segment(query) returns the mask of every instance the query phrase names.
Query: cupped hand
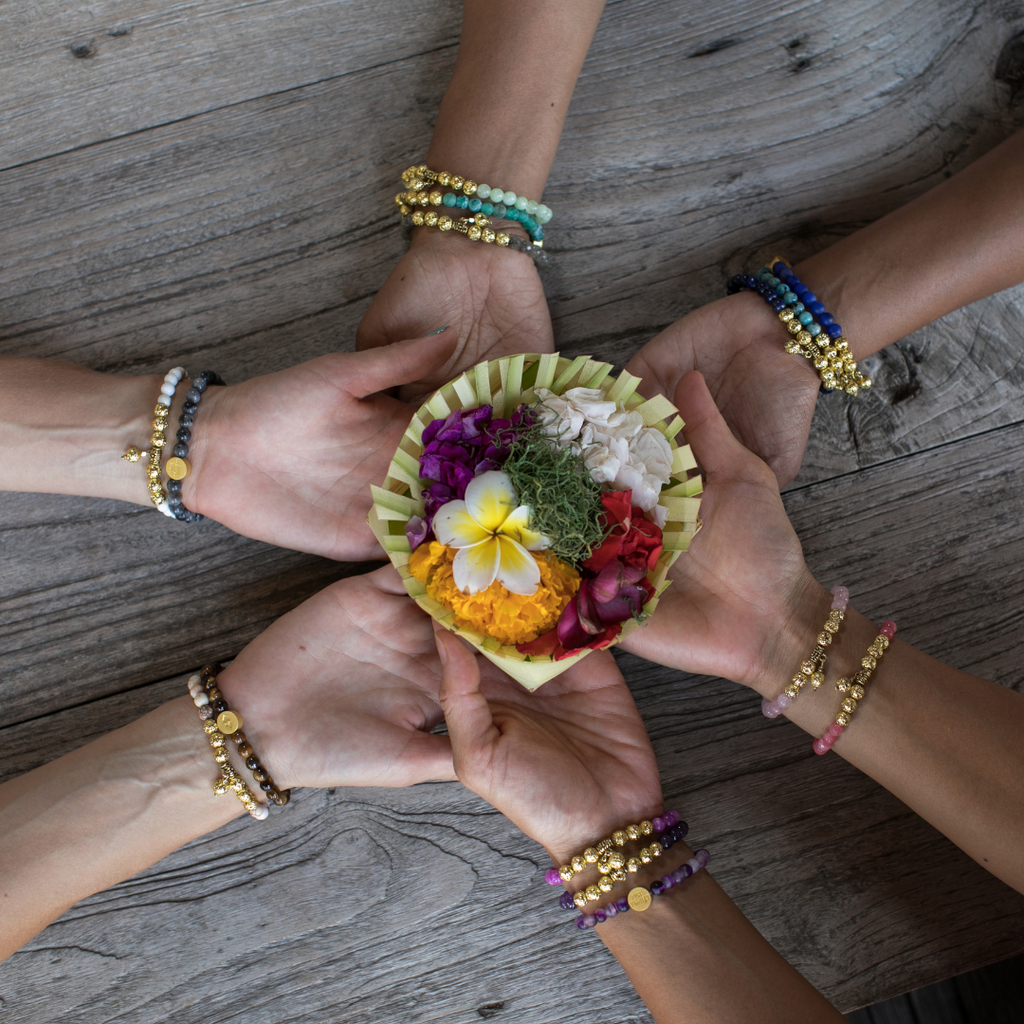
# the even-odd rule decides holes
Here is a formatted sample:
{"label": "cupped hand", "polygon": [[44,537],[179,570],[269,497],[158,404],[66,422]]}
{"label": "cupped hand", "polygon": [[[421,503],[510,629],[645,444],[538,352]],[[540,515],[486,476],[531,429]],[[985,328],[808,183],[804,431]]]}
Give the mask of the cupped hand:
{"label": "cupped hand", "polygon": [[743,447],[731,433],[699,372],[685,374],[675,392],[675,402],[685,422],[684,435],[706,478],[700,509],[702,527],[670,571],[671,584],[645,626],[632,631],[621,646],[648,660],[690,672],[727,678],[775,696],[807,653],[828,612],[831,599],[806,568],[800,542],[786,515],[775,476],[765,463]]}
{"label": "cupped hand", "polygon": [[633,698],[610,654],[597,651],[533,693],[502,674],[481,678],[477,659],[457,637],[436,627],[438,649],[445,661],[440,696],[459,780],[510,819],[521,830],[546,848],[558,864],[617,828],[663,811],[660,780],[654,753]]}
{"label": "cupped hand", "polygon": [[473,242],[453,232],[446,234],[430,227],[416,228],[409,251],[403,256],[382,287],[358,327],[357,348],[364,350],[391,344],[403,338],[414,337],[446,326],[459,343],[445,363],[399,391],[399,397],[416,404],[453,378],[479,362],[518,352],[550,352],[553,348],[552,325],[541,281],[530,255],[489,244]]}
{"label": "cupped hand", "polygon": [[372,786],[404,786],[431,779],[454,779],[449,739],[430,732],[442,719],[438,698],[441,670],[429,618],[408,597],[397,572],[388,565],[372,573],[338,581],[285,615],[249,644],[218,677],[218,686],[232,710],[241,712],[245,735],[279,787]]}
{"label": "cupped hand", "polygon": [[197,414],[190,449],[192,470],[184,480],[182,496],[186,508],[199,512],[245,536],[279,546],[345,560],[361,560],[379,555],[379,547],[365,520],[371,504],[369,485],[381,482],[414,410],[380,391],[430,375],[450,359],[455,338],[448,334],[403,342],[383,351],[330,354],[292,368],[224,388],[208,387]]}
{"label": "cupped hand", "polygon": [[628,372],[645,378],[641,389],[649,396],[659,391],[671,399],[684,372],[699,370],[726,421],[743,444],[767,463],[782,487],[796,476],[803,458],[820,383],[816,370],[802,356],[786,353],[783,347],[787,334],[773,312],[753,293],[744,292],[712,302],[675,322],[644,346],[627,365]]}

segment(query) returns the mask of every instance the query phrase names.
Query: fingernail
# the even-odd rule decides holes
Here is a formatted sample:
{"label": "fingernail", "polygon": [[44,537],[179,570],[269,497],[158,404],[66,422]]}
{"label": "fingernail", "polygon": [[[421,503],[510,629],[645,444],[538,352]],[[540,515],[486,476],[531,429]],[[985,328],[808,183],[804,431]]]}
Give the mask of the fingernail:
{"label": "fingernail", "polygon": [[435,642],[437,647],[439,659],[442,665],[446,665],[448,658],[448,653],[446,649],[446,641],[442,634],[443,630],[438,627],[435,622]]}
{"label": "fingernail", "polygon": [[449,329],[449,326],[446,326],[433,331],[425,336],[432,336],[440,334]]}

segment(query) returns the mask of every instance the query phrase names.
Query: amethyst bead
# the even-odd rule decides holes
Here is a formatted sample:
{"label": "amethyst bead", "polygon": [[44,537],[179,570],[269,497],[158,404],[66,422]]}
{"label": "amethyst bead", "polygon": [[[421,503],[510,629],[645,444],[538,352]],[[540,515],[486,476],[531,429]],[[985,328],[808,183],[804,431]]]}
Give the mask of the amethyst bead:
{"label": "amethyst bead", "polygon": [[652,896],[656,896],[661,895],[664,890],[664,884],[660,881],[656,880],[651,883],[649,890]]}
{"label": "amethyst bead", "polygon": [[559,905],[562,909],[569,910],[575,909],[575,903],[572,895],[568,892],[563,892],[559,899]]}
{"label": "amethyst bead", "polygon": [[594,914],[585,914],[587,915],[582,915],[584,923],[583,927],[590,928],[594,927],[594,925],[598,922]]}
{"label": "amethyst bead", "polygon": [[671,874],[665,874],[661,880],[662,884],[666,890],[671,889],[675,885],[675,881]]}
{"label": "amethyst bead", "polygon": [[710,854],[708,850],[704,849],[701,849],[695,852],[694,858],[699,864],[700,868],[706,867],[710,860]]}
{"label": "amethyst bead", "polygon": [[545,872],[545,882],[552,886],[561,884],[561,877],[558,868],[552,867]]}
{"label": "amethyst bead", "polygon": [[585,917],[581,915],[574,920],[575,927],[581,930],[584,930],[588,927],[585,921]]}
{"label": "amethyst bead", "polygon": [[615,903],[619,912],[623,913],[627,912],[630,908],[629,907],[628,899],[624,897],[618,899]]}
{"label": "amethyst bead", "polygon": [[607,915],[605,910],[599,908],[594,911],[592,916],[594,917],[596,923],[603,923],[606,919]]}
{"label": "amethyst bead", "polygon": [[614,917],[618,915],[619,911],[616,903],[612,901],[603,908],[608,918]]}
{"label": "amethyst bead", "polygon": [[654,831],[657,833],[663,832],[667,826],[663,817],[657,816],[651,820]]}

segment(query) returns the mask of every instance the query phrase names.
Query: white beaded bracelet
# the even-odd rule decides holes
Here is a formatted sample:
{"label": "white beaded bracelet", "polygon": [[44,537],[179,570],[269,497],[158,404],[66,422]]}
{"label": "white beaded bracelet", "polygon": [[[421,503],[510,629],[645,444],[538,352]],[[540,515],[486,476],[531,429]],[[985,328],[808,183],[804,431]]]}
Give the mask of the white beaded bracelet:
{"label": "white beaded bracelet", "polygon": [[165,375],[154,411],[153,434],[151,438],[151,449],[141,450],[134,446],[130,446],[121,458],[126,461],[137,462],[144,458],[148,458],[149,464],[147,475],[149,479],[148,485],[151,499],[158,510],[170,518],[176,518],[167,503],[167,497],[160,480],[160,455],[166,439],[164,431],[167,425],[169,410],[177,386],[185,375],[185,369],[179,366],[172,369]]}

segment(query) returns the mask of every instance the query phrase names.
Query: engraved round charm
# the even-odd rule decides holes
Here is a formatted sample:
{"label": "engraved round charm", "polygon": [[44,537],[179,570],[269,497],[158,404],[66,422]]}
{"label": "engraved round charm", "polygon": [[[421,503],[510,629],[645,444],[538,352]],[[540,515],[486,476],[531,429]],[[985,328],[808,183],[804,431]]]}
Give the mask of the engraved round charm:
{"label": "engraved round charm", "polygon": [[182,479],[190,472],[191,468],[190,462],[187,459],[175,456],[168,460],[165,466],[165,470],[169,478],[176,480]]}
{"label": "engraved round charm", "polygon": [[240,713],[228,710],[220,713],[217,717],[216,722],[218,730],[223,733],[229,735],[237,732],[242,725],[242,719]]}
{"label": "engraved round charm", "polygon": [[627,898],[630,908],[635,911],[641,912],[647,910],[651,904],[652,898],[650,893],[646,888],[640,887],[636,887],[629,892]]}

